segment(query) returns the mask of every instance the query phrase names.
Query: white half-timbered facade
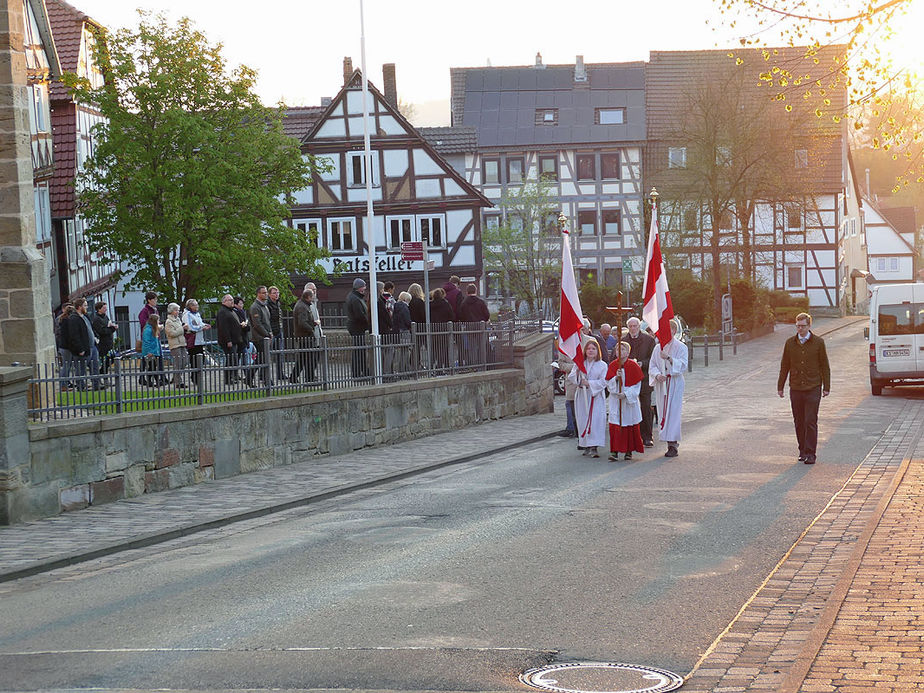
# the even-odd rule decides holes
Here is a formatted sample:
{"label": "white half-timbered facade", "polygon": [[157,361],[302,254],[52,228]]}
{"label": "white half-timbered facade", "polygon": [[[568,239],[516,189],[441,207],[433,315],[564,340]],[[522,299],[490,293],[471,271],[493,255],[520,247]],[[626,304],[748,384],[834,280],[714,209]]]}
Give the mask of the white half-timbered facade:
{"label": "white half-timbered facade", "polygon": [[[516,67],[451,68],[453,129],[474,129],[475,144],[458,163],[467,181],[495,204],[528,181],[545,180],[560,212],[567,217],[572,234],[573,259],[582,282],[588,280],[622,289],[644,274],[643,190],[641,153],[646,134],[644,86],[644,63],[585,64],[579,55],[574,65],[544,65],[538,55],[534,66]],[[483,211],[485,227],[502,223],[503,210],[499,207]],[[500,283],[489,281],[485,293],[496,300],[503,299]],[[444,129],[434,129],[434,137],[445,137]]]}
{"label": "white half-timbered facade", "polygon": [[[423,262],[401,259],[401,242],[426,240],[432,268],[429,279],[431,287],[444,284],[451,275],[480,279],[482,274],[481,230],[480,210],[491,203],[448,164],[398,111],[394,94],[390,99],[369,83],[368,111],[371,137],[372,196],[374,215],[371,230],[367,224],[366,185],[364,159],[363,101],[360,71],[354,71],[339,94],[324,109],[290,109],[284,122],[286,130],[297,137],[299,122],[306,133],[300,139],[303,153],[328,161],[330,169],[316,174],[311,186],[295,193],[296,203],[291,209],[291,224],[307,233],[313,241],[330,252],[330,257],[321,262],[332,276],[333,289],[322,290],[322,299],[343,300],[356,277],[369,278],[369,244],[374,245],[377,279],[391,279],[401,291],[414,282],[423,284]],[[304,278],[292,277],[297,287]]]}
{"label": "white half-timbered facade", "polygon": [[[811,308],[838,313],[843,305],[839,238],[847,215],[847,152],[845,123],[830,117],[824,119],[813,116],[806,118],[798,139],[774,138],[775,133],[768,132],[765,137],[789,156],[790,163],[778,170],[782,179],[789,182],[788,189],[781,185],[774,198],[760,197],[746,201],[754,208],[747,222],[747,243],[733,204],[718,221],[719,270],[724,285],[727,276],[742,276],[746,252],[754,272],[750,278],[769,289],[785,290],[796,296],[807,296]],[[712,51],[652,51],[646,73],[646,97],[648,120],[648,140],[645,154],[646,190],[656,185],[661,196],[659,221],[662,234],[662,247],[671,265],[689,268],[699,275],[713,270],[713,222],[705,210],[682,198],[685,176],[705,175],[687,170],[688,143],[678,139],[678,132],[697,130],[683,109],[688,88],[722,73],[735,63],[726,50]],[[765,58],[758,52],[736,52],[743,70],[765,70]],[[776,50],[795,72],[800,60],[805,60],[805,49],[793,48]],[[767,93],[746,81],[738,98],[769,101]],[[838,114],[846,96],[842,84],[830,90],[831,110]],[[722,152],[722,146],[716,147],[717,164]]]}
{"label": "white half-timbered facade", "polygon": [[[62,83],[54,82],[51,87],[51,118],[54,131],[55,173],[51,188],[51,219],[56,243],[57,275],[53,293],[59,297],[59,302],[69,301],[77,297],[85,297],[92,302],[96,296],[113,303],[117,293],[113,278],[115,267],[101,259],[100,255],[90,250],[86,241],[87,223],[77,211],[75,179],[95,149],[94,126],[106,121],[94,105],[77,102]],[[102,72],[94,57],[95,44],[104,31],[102,26],[63,0],[46,0],[53,33],[63,69],[88,80],[94,88],[101,87],[104,81]],[[123,309],[118,317],[127,320],[127,312]]]}

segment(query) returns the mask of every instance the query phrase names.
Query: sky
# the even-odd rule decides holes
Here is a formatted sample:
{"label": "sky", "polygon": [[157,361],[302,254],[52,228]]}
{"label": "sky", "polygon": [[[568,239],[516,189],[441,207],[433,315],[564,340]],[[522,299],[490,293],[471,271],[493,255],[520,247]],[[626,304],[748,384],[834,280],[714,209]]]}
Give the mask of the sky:
{"label": "sky", "polygon": [[[539,51],[545,64],[573,64],[576,55],[583,55],[586,63],[647,60],[649,51],[724,48],[736,45],[737,32],[724,27],[714,0],[583,0],[570,2],[539,0],[469,0],[462,2],[407,0],[366,0],[364,5],[367,69],[371,82],[381,88],[381,64],[395,62],[399,100],[417,104],[416,125],[449,125],[450,67],[532,65]],[[282,100],[289,106],[319,106],[321,97],[335,95],[342,84],[343,56],[351,56],[355,67],[361,66],[360,0],[264,0],[258,3],[229,2],[225,0],[68,0],[71,4],[110,29],[137,24],[136,8],[159,12],[174,20],[187,15],[213,43],[222,42],[229,65],[243,64],[258,70],[258,94],[268,106]]]}
{"label": "sky", "polygon": [[[586,63],[646,60],[650,50],[689,50],[738,47],[738,39],[755,25],[739,18],[735,27],[718,12],[719,0],[475,0],[448,2],[443,0],[366,0],[364,8],[367,69],[371,82],[381,88],[381,64],[395,62],[399,100],[416,105],[416,126],[449,125],[450,67],[533,65],[538,51],[545,64],[573,64],[576,55],[583,55]],[[109,29],[137,25],[137,8],[163,13],[170,19],[188,16],[212,43],[222,43],[228,64],[244,64],[258,71],[257,92],[267,106],[283,101],[290,106],[319,106],[321,97],[334,96],[342,85],[343,57],[351,56],[355,68],[361,65],[360,0],[263,0],[257,3],[231,2],[227,0],[67,0]],[[924,0],[912,2],[910,13],[897,22],[887,46],[900,62],[921,64],[920,36],[924,26]],[[783,45],[778,36],[760,35],[766,45]]]}

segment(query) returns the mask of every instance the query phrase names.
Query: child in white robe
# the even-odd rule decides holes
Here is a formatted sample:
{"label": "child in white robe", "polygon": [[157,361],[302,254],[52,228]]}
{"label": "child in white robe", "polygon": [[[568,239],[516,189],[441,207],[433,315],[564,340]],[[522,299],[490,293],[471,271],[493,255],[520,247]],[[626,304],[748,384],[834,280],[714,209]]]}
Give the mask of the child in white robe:
{"label": "child in white robe", "polygon": [[581,371],[576,362],[568,377],[578,388],[575,397],[575,414],[579,439],[578,449],[583,449],[583,455],[599,458],[598,447],[606,444],[606,403],[605,399],[607,364],[601,360],[599,346],[595,340],[588,340],[583,347],[585,373]]}

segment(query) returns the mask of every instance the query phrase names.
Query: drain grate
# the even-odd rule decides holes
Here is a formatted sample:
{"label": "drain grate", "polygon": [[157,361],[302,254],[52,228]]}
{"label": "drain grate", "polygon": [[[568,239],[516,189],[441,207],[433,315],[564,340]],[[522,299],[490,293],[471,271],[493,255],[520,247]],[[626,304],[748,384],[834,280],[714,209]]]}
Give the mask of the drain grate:
{"label": "drain grate", "polygon": [[580,662],[552,664],[526,671],[519,678],[521,682],[535,688],[556,693],[664,693],[675,690],[683,684],[683,679],[674,673],[657,668],[621,663]]}

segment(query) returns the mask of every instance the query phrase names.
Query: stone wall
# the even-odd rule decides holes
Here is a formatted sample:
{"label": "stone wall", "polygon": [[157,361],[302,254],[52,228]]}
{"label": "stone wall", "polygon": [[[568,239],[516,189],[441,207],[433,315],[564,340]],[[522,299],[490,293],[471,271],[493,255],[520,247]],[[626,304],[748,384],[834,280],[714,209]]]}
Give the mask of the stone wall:
{"label": "stone wall", "polygon": [[[551,335],[541,333],[522,340],[514,346],[514,368],[373,386],[354,390],[313,393],[242,402],[29,425],[26,443],[13,436],[9,448],[28,456],[28,463],[18,465],[19,474],[3,476],[4,467],[0,456],[0,500],[7,509],[0,522],[17,522],[111,501],[308,460],[321,455],[335,455],[469,426],[481,421],[546,412],[553,410],[553,395],[549,362]],[[19,432],[25,431],[25,383],[14,407],[23,412]],[[5,411],[9,406],[5,398],[0,404]]]}

